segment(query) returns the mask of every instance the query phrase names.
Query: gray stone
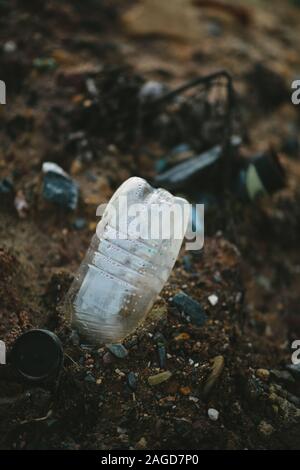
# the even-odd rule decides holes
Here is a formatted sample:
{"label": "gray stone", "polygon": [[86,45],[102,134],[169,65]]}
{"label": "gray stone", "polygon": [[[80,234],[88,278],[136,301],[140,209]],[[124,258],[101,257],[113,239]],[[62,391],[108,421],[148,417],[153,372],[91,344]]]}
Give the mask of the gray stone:
{"label": "gray stone", "polygon": [[107,345],[107,349],[116,357],[120,359],[121,359],[125,358],[128,354],[128,353],[127,349],[121,344],[117,343],[115,344],[111,344]]}
{"label": "gray stone", "polygon": [[175,307],[181,312],[188,316],[192,323],[197,324],[195,325],[202,326],[206,322],[207,318],[205,312],[200,303],[193,299],[193,298],[182,292],[175,295],[172,302]]}

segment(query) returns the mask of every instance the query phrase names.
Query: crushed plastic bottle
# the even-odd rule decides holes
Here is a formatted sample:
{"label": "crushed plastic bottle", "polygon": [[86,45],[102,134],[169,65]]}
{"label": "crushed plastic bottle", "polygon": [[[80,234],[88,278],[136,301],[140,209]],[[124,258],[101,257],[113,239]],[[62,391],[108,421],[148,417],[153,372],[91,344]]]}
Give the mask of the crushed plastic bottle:
{"label": "crushed plastic bottle", "polygon": [[[82,263],[66,297],[65,308],[71,319],[72,327],[90,344],[102,344],[121,341],[129,334],[133,332],[149,311],[168,278],[177,258],[188,223],[189,213],[183,208],[187,201],[172,195],[164,189],[153,189],[143,178],[131,177],[121,185],[108,203],[85,258]],[[157,207],[168,206],[171,210],[174,206],[182,208],[182,217],[170,224],[169,237],[155,237],[133,236],[129,229],[126,233],[125,227],[130,227],[134,222],[134,216],[128,215],[133,204],[139,204],[144,212],[140,220],[139,233],[146,233],[149,228],[149,217],[145,217],[153,204]],[[182,224],[181,231],[182,235],[178,236],[175,224]],[[152,228],[159,221],[151,219]],[[115,218],[116,208],[119,218]],[[168,222],[163,219],[162,226]]]}

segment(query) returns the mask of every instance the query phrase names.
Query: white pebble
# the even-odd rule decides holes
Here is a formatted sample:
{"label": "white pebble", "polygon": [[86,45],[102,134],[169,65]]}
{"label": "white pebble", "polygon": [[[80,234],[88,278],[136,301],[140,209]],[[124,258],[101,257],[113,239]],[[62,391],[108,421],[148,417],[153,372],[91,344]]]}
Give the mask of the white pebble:
{"label": "white pebble", "polygon": [[3,45],[3,49],[5,53],[12,53],[16,51],[17,47],[16,43],[14,41],[10,40]]}
{"label": "white pebble", "polygon": [[213,294],[209,296],[208,299],[208,300],[212,306],[215,306],[218,302],[219,299],[218,299],[217,295]]}
{"label": "white pebble", "polygon": [[217,411],[217,410],[213,408],[209,408],[208,411],[208,417],[213,421],[217,421],[219,417],[219,411]]}

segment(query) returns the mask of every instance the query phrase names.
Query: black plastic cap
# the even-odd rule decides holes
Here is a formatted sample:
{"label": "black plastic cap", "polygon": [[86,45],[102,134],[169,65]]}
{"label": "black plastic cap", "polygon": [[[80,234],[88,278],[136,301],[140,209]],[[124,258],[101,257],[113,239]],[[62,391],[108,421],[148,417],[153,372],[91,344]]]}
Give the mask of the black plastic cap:
{"label": "black plastic cap", "polygon": [[32,329],[21,335],[14,343],[10,356],[12,364],[19,374],[25,378],[32,381],[42,381],[56,377],[62,365],[63,359],[63,347],[58,337],[51,331],[40,329]]}

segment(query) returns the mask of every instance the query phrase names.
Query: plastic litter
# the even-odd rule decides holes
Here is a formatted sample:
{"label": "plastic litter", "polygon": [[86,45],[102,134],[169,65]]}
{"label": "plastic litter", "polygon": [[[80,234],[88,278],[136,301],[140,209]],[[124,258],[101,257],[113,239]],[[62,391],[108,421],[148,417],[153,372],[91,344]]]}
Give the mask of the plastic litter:
{"label": "plastic litter", "polygon": [[[170,209],[179,204],[181,208],[188,202],[184,199],[175,197],[163,189],[154,189],[144,179],[133,177],[124,182],[112,197],[97,228],[97,234],[93,237],[89,250],[78,271],[66,297],[65,310],[71,319],[72,325],[82,337],[92,344],[118,343],[136,328],[149,311],[168,278],[178,255],[187,226],[189,214],[184,215],[181,221],[183,225],[181,229],[182,237],[174,237],[174,226],[170,226],[170,236],[158,239],[132,236],[129,232],[125,233],[121,231],[127,222],[129,227],[134,219],[126,216],[133,204],[139,204],[148,212],[153,203],[160,207],[167,205]],[[119,220],[115,223],[114,214],[125,195],[128,211],[118,208]],[[148,218],[143,215],[140,219],[142,224],[141,231],[148,228]]]}

